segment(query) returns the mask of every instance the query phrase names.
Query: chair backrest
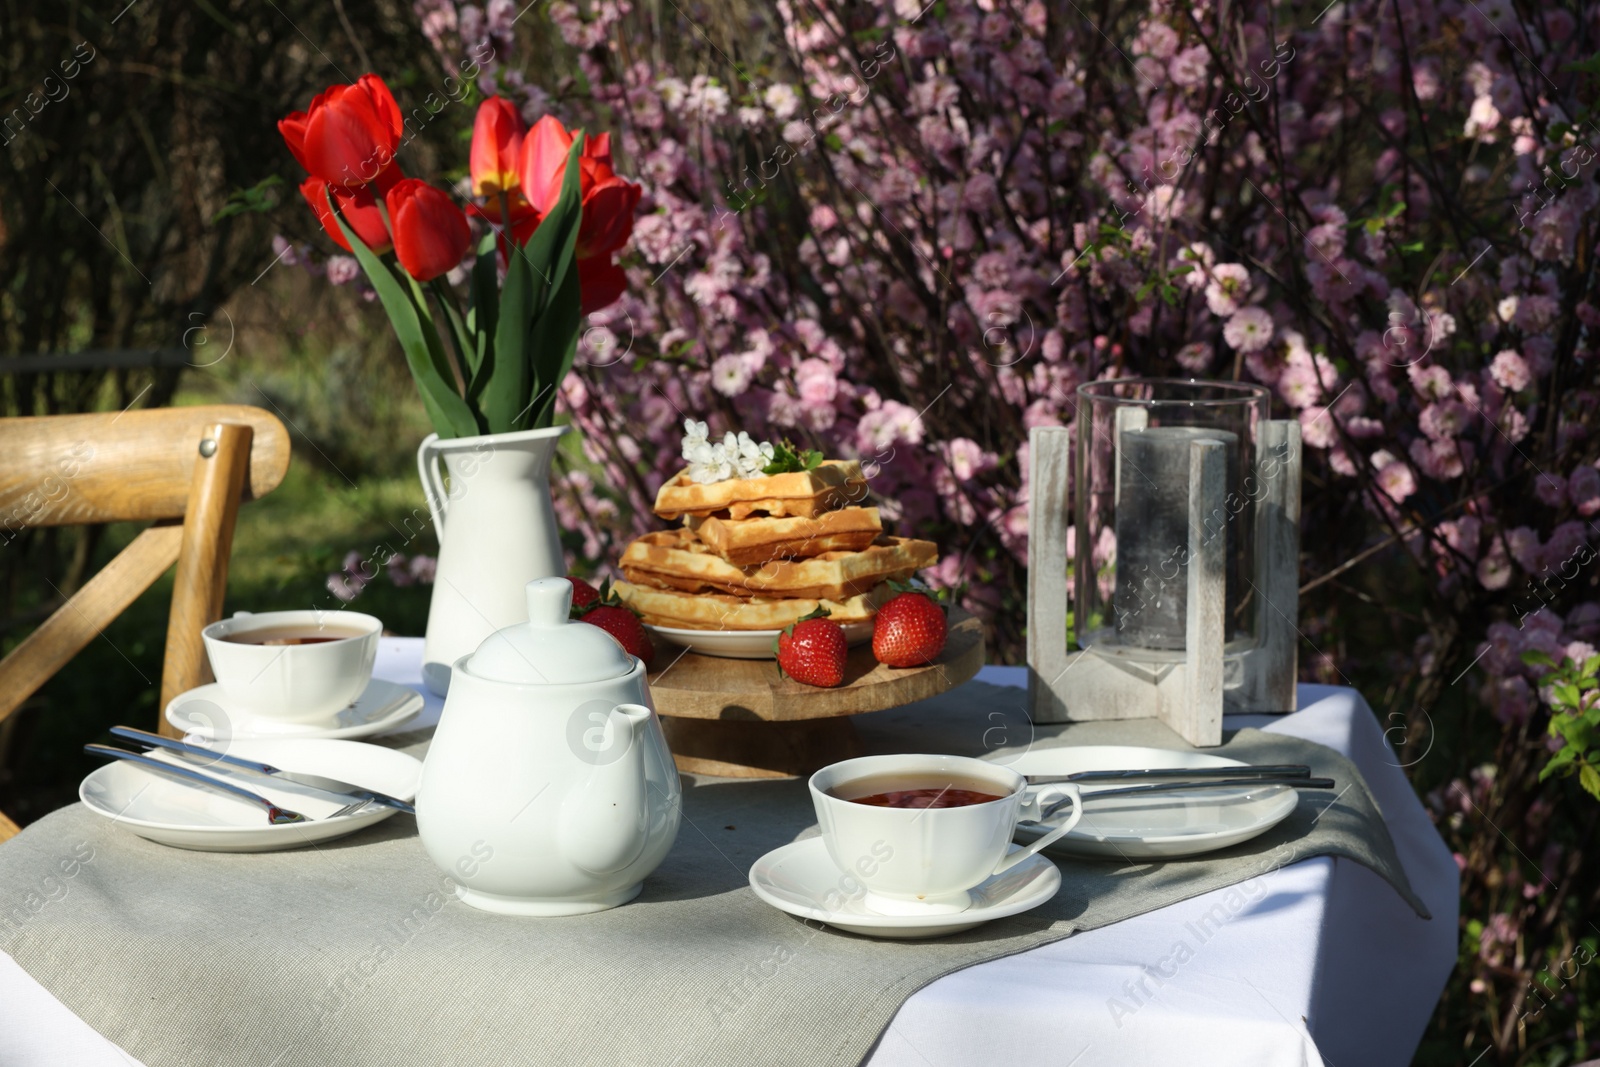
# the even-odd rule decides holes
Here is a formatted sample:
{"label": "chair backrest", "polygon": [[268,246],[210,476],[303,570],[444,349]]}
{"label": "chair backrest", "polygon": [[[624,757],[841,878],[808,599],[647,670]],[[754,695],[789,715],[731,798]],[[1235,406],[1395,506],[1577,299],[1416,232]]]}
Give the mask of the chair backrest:
{"label": "chair backrest", "polygon": [[[170,610],[159,708],[180,693],[212,679],[199,630],[220,617],[236,516],[241,500],[256,499],[280,485],[288,465],[291,443],[282,422],[264,410],[244,405],[214,405],[94,414],[4,419],[0,428],[0,538],[8,542],[26,528],[128,521],[154,522],[0,662],[0,718],[2,722],[176,562],[178,566]],[[0,841],[15,832],[15,825],[0,814]]]}

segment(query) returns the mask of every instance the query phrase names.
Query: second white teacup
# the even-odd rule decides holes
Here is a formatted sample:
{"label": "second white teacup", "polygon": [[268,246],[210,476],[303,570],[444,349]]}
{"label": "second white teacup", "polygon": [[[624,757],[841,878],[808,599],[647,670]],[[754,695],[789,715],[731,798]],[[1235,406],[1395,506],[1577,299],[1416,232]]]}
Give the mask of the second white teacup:
{"label": "second white teacup", "polygon": [[373,616],[346,611],[296,610],[238,614],[205,627],[202,634],[213,673],[233,709],[264,719],[300,723],[330,719],[359,698],[370,682],[383,623]]}
{"label": "second white teacup", "polygon": [[[967,757],[911,754],[860,757],[831,765],[813,775],[808,784],[829,856],[844,874],[866,890],[865,906],[884,914],[955,913],[971,905],[969,890],[1029,857],[1070,831],[1082,816],[1082,796],[1075,784],[1049,785],[1029,793],[1024,776],[1009,768]],[[1017,852],[1007,854],[1017,822],[1040,818],[1042,810],[1071,797],[1072,813],[1058,826]],[[992,798],[953,806],[903,807],[861,803],[864,797],[932,791],[942,803],[986,797]],[[900,802],[930,799],[925,795],[896,797]]]}

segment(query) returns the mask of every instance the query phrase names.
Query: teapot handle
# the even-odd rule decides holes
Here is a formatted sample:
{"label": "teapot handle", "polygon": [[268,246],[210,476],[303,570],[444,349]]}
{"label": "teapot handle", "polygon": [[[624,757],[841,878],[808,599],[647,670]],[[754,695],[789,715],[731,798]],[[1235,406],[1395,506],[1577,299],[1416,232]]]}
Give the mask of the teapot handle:
{"label": "teapot handle", "polygon": [[420,444],[417,453],[417,462],[420,479],[438,540],[442,543],[444,535],[444,524],[448,503],[448,496],[439,468],[439,458],[436,450],[439,440],[438,433],[430,433]]}

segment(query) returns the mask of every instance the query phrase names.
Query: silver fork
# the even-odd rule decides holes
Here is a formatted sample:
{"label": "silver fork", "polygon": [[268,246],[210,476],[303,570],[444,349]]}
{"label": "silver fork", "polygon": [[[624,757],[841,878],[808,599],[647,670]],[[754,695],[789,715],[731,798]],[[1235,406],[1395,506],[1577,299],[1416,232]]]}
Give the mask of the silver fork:
{"label": "silver fork", "polygon": [[88,754],[131,762],[148,770],[169,776],[190,785],[209,789],[249,801],[265,809],[270,824],[277,825],[318,821],[351,815],[370,806],[375,802],[364,798],[354,801],[319,819],[314,819],[276,804],[264,797],[227,781],[141,754],[100,744],[89,744],[83,749]]}

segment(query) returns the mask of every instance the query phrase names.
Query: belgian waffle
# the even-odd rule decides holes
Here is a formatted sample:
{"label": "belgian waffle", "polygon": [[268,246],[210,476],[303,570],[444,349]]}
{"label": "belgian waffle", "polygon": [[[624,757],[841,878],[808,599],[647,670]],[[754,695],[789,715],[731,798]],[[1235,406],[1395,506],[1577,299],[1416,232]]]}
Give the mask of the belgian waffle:
{"label": "belgian waffle", "polygon": [[637,585],[691,592],[726,593],[741,597],[755,596],[843,600],[865,592],[888,580],[906,580],[918,569],[937,561],[936,545],[929,541],[883,536],[864,550],[827,552],[812,558],[795,561],[773,560],[757,566],[737,567],[720,557],[690,529],[651,532],[631,542],[619,561],[625,578]]}
{"label": "belgian waffle", "polygon": [[657,515],[669,521],[687,515],[704,517],[723,512],[736,521],[754,515],[811,517],[864,501],[869,491],[858,460],[828,460],[812,470],[751,478],[735,478],[707,484],[691,482],[685,469],[661,486],[654,509]]}
{"label": "belgian waffle", "polygon": [[842,624],[869,621],[893,593],[885,583],[865,593],[843,599],[739,597],[710,593],[693,594],[674,590],[638,586],[625,582],[614,582],[612,588],[622,601],[639,614],[644,622],[662,627],[709,630],[775,630],[785,628],[821,607],[828,609],[830,618]]}
{"label": "belgian waffle", "polygon": [[752,517],[741,520],[687,517],[685,521],[703,543],[732,565],[745,568],[776,560],[809,558],[832,552],[866,551],[883,532],[877,507],[850,507],[813,516]]}

